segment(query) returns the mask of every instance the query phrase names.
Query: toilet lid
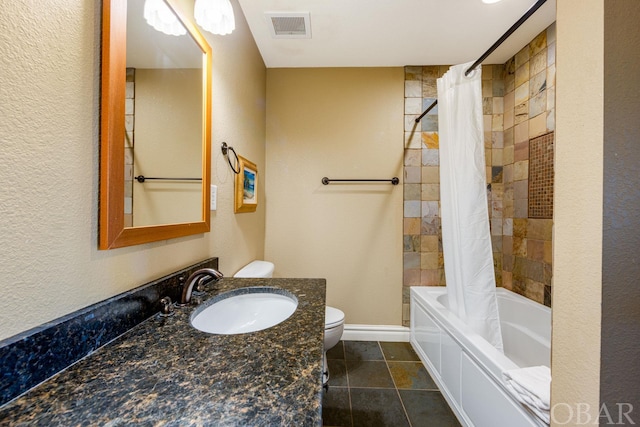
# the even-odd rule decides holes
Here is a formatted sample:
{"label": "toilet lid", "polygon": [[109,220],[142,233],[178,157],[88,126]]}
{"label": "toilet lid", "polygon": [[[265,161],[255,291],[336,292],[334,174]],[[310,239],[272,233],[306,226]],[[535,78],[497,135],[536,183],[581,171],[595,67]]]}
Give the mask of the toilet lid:
{"label": "toilet lid", "polygon": [[334,307],[326,306],[325,311],[325,329],[333,327],[338,325],[344,322],[344,317],[345,317],[344,313],[340,310]]}

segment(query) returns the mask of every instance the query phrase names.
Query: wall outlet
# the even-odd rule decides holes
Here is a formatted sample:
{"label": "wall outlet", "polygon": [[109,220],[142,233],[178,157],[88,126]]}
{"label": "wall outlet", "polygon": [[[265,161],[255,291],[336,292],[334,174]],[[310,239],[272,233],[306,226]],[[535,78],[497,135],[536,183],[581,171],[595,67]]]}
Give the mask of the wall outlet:
{"label": "wall outlet", "polygon": [[215,211],[217,207],[217,186],[215,185],[211,185],[210,188],[210,209],[211,211]]}

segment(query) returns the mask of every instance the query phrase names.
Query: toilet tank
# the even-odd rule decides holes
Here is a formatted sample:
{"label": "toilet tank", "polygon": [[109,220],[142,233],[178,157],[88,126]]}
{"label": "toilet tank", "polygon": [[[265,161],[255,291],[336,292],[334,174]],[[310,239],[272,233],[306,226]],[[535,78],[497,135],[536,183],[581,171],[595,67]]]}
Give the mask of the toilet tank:
{"label": "toilet tank", "polygon": [[236,273],[233,277],[240,278],[272,278],[274,269],[274,264],[267,261],[255,260],[245,266]]}

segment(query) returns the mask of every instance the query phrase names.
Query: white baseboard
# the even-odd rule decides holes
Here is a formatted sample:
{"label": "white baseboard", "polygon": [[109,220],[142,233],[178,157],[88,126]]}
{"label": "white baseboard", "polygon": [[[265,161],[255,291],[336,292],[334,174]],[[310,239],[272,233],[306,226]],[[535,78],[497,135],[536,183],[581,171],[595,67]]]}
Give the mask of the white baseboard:
{"label": "white baseboard", "polygon": [[343,333],[342,340],[347,341],[371,341],[394,342],[410,342],[410,330],[408,327],[389,325],[373,325],[351,324],[345,324]]}

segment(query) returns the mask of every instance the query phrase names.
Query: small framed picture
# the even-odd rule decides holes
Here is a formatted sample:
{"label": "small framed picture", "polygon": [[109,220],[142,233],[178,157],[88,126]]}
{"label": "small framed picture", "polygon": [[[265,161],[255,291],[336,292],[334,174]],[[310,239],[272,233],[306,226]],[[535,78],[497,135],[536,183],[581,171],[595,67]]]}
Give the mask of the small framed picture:
{"label": "small framed picture", "polygon": [[241,156],[238,156],[240,173],[236,174],[235,187],[235,213],[254,212],[256,211],[258,200],[258,173],[256,165],[248,160]]}

